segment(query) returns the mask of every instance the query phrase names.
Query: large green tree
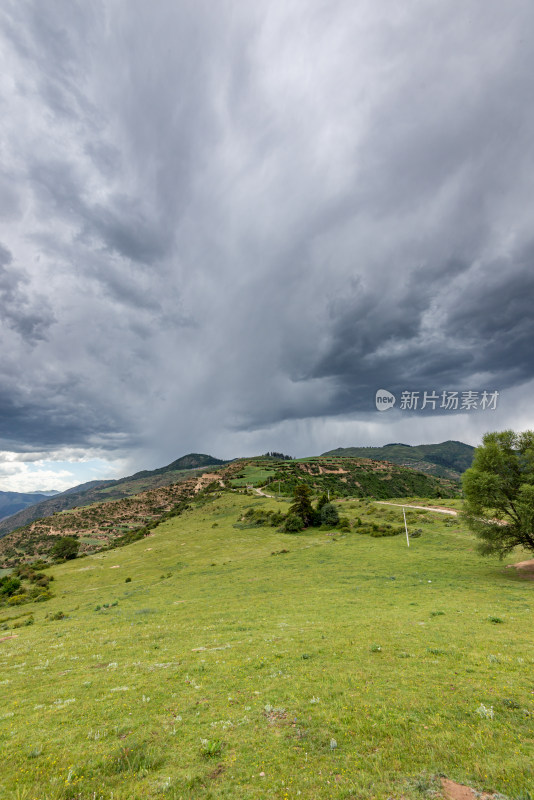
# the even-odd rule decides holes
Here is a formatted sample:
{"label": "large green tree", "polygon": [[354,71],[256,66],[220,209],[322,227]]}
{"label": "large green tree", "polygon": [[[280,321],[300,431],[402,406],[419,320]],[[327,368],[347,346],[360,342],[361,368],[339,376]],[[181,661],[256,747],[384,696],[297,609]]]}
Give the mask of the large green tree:
{"label": "large green tree", "polygon": [[472,467],[465,472],[462,479],[465,498],[463,516],[469,527],[480,539],[478,550],[483,554],[498,554],[501,558],[519,545],[534,552],[534,431],[518,432],[508,431],[488,433],[483,438],[483,444],[475,450]]}
{"label": "large green tree", "polygon": [[301,518],[305,527],[307,527],[312,523],[314,516],[314,512],[311,501],[312,493],[310,487],[305,484],[299,484],[294,488],[293,503],[289,509],[288,514],[294,514]]}
{"label": "large green tree", "polygon": [[61,559],[70,560],[76,558],[81,543],[75,537],[69,536],[65,537],[60,537],[54,544],[51,550],[52,556],[57,559]]}

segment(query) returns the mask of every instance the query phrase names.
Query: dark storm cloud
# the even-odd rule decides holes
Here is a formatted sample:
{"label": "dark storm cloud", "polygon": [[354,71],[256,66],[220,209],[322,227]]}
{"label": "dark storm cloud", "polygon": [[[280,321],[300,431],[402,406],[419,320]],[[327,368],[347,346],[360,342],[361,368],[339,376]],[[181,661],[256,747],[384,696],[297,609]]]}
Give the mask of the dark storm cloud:
{"label": "dark storm cloud", "polygon": [[[337,314],[331,330],[331,344],[311,373],[315,377],[344,376],[345,390],[338,393],[338,412],[370,408],[374,402],[374,392],[384,384],[392,390],[495,389],[501,390],[527,382],[533,377],[532,343],[534,339],[534,317],[531,299],[534,295],[534,255],[531,245],[514,259],[503,259],[469,268],[458,263],[443,266],[442,271],[429,282],[418,270],[403,291],[397,291],[394,304],[389,296],[367,297],[364,293],[351,299],[349,310]],[[486,384],[480,385],[481,378],[473,376],[485,376]]]}
{"label": "dark storm cloud", "polygon": [[29,298],[24,289],[25,279],[23,273],[15,271],[11,265],[13,260],[11,252],[0,244],[0,305],[3,309],[3,322],[19,334],[26,343],[33,344],[46,337],[47,330],[54,321],[54,317],[44,297]]}
{"label": "dark storm cloud", "polygon": [[[534,7],[525,0],[479,3],[375,2],[199,2],[56,2],[8,4],[0,14],[4,66],[0,74],[0,111],[3,122],[3,172],[0,178],[0,373],[2,377],[0,435],[6,448],[94,446],[157,465],[187,450],[222,448],[228,456],[245,447],[313,448],[314,424],[326,440],[341,416],[354,414],[376,434],[371,410],[376,389],[495,389],[517,391],[534,377],[530,348],[534,333],[531,188],[534,177],[534,95],[532,79]],[[269,438],[279,425],[288,447]]]}

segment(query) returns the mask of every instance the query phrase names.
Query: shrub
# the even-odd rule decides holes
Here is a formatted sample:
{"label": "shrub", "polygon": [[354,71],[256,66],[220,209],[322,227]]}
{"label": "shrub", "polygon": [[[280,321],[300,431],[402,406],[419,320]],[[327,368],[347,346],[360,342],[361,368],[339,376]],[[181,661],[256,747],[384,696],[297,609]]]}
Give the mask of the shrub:
{"label": "shrub", "polygon": [[42,591],[34,597],[35,602],[43,602],[48,600],[52,598],[52,593],[46,590]]}
{"label": "shrub", "polygon": [[61,611],[59,611],[47,617],[51,620],[61,620],[66,618],[66,615]]}
{"label": "shrub", "polygon": [[32,615],[25,620],[21,620],[13,624],[13,628],[16,629],[27,626],[30,626],[34,624],[34,619]]}
{"label": "shrub", "polygon": [[304,527],[303,521],[301,517],[295,514],[289,514],[286,518],[283,526],[283,530],[287,533],[296,533],[302,531]]}
{"label": "shrub", "polygon": [[10,598],[21,586],[21,580],[17,577],[6,576],[0,580],[0,593]]}
{"label": "shrub", "polygon": [[394,528],[389,525],[382,526],[376,525],[372,525],[371,536],[376,538],[379,537],[384,537],[395,536],[400,534],[404,532],[404,529],[402,527]]}
{"label": "shrub", "polygon": [[245,513],[234,526],[239,529],[244,529],[265,526],[277,527],[284,521],[284,516],[280,511],[267,510],[251,507]]}
{"label": "shrub", "polygon": [[15,594],[10,596],[8,600],[8,605],[13,606],[22,604],[28,601],[28,594]]}
{"label": "shrub", "polygon": [[310,519],[310,526],[315,527],[320,527],[322,523],[321,522],[321,511],[316,509],[312,509],[312,513]]}
{"label": "shrub", "polygon": [[339,515],[337,509],[332,503],[327,503],[322,506],[321,511],[321,524],[327,526],[334,526],[338,525],[339,521]]}

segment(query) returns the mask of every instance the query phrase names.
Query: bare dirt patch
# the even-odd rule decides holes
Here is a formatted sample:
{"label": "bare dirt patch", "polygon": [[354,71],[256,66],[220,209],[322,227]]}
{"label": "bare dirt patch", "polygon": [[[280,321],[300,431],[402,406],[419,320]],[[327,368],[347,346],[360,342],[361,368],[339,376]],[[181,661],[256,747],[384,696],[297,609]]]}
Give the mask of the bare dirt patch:
{"label": "bare dirt patch", "polygon": [[212,482],[217,481],[222,485],[223,485],[219,475],[214,473],[205,473],[199,477],[197,481],[194,490],[196,494],[203,489]]}
{"label": "bare dirt patch", "polygon": [[211,780],[214,780],[222,775],[225,770],[224,764],[220,763],[219,763],[215,769],[206,776]]}
{"label": "bare dirt patch", "polygon": [[507,568],[514,568],[524,577],[530,580],[534,580],[534,559],[531,559],[513,564],[507,565]]}
{"label": "bare dirt patch", "polygon": [[470,787],[445,778],[441,778],[441,784],[444,796],[448,800],[492,800],[496,795],[485,793],[480,793]]}

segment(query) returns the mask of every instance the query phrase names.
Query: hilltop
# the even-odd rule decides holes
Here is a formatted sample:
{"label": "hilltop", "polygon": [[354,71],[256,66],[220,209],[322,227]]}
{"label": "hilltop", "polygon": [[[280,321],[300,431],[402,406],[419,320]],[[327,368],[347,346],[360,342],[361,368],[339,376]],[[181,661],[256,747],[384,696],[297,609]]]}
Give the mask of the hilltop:
{"label": "hilltop", "polygon": [[[112,544],[125,544],[146,536],[163,521],[180,514],[187,508],[188,502],[200,492],[232,492],[247,491],[247,487],[263,487],[264,492],[290,497],[296,484],[307,483],[316,495],[326,492],[338,497],[361,497],[370,496],[381,499],[417,496],[432,498],[454,497],[458,495],[458,485],[451,481],[431,476],[393,464],[361,458],[326,458],[273,461],[272,457],[256,459],[241,459],[222,467],[184,472],[166,468],[155,477],[166,480],[166,484],[133,494],[133,489],[146,484],[147,473],[139,473],[119,486],[122,495],[75,508],[67,507],[41,519],[34,520],[0,539],[0,564],[7,567],[37,558],[47,558],[57,536],[73,536],[79,539],[81,553],[93,553]],[[156,480],[153,473],[148,473],[151,483]],[[130,496],[123,494],[128,488]],[[85,497],[95,496],[88,492]]]}
{"label": "hilltop", "polygon": [[429,474],[454,480],[459,480],[463,472],[471,466],[475,448],[459,441],[449,440],[438,444],[418,445],[412,446],[400,443],[393,443],[378,447],[357,447],[339,448],[323,453],[323,456],[350,457],[368,458],[387,461],[400,465],[409,467]]}
{"label": "hilltop", "polygon": [[0,520],[0,538],[22,526],[26,526],[38,519],[51,516],[65,510],[135,495],[145,491],[189,479],[195,470],[204,470],[212,465],[219,466],[226,462],[209,455],[192,453],[176,460],[164,467],[152,470],[145,470],[117,480],[93,481],[76,486],[64,492],[45,499],[24,509],[4,520]]}
{"label": "hilltop", "polygon": [[242,464],[237,478],[232,481],[234,486],[244,486],[250,483],[256,486],[270,486],[273,492],[284,495],[291,495],[296,483],[305,483],[318,493],[329,490],[339,497],[363,497],[368,496],[383,499],[416,495],[435,498],[458,496],[460,486],[454,481],[425,474],[416,470],[391,463],[371,459],[367,457],[331,456],[316,457],[275,462],[265,459],[258,459],[234,463],[234,468]]}

